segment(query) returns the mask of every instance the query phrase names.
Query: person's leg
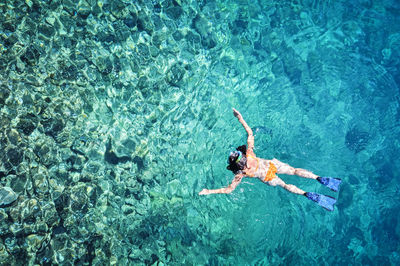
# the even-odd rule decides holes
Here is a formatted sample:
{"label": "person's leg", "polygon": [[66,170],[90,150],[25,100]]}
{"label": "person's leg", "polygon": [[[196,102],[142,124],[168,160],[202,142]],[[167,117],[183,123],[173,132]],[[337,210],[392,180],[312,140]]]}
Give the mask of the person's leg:
{"label": "person's leg", "polygon": [[292,193],[301,195],[305,195],[305,191],[302,190],[295,186],[291,184],[287,184],[281,179],[277,176],[275,178],[270,181],[266,182],[270,185],[273,186],[280,186],[288,191]]}
{"label": "person's leg", "polygon": [[277,173],[280,174],[296,175],[301,177],[313,179],[317,179],[318,177],[318,175],[316,175],[313,173],[307,170],[299,168],[295,168],[274,158],[272,161],[272,162],[277,168]]}

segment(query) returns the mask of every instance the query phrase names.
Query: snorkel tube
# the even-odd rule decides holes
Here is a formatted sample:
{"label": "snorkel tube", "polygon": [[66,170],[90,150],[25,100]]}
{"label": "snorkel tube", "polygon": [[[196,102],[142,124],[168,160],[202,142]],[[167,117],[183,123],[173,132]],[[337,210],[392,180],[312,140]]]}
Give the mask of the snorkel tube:
{"label": "snorkel tube", "polygon": [[238,156],[236,160],[236,163],[239,163],[242,158],[242,154],[243,155],[241,151],[236,151],[237,154],[238,152]]}

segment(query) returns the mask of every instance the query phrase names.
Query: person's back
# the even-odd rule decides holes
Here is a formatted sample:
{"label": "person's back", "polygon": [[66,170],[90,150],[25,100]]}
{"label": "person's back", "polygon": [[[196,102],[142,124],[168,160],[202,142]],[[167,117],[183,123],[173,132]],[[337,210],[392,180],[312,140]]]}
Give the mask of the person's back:
{"label": "person's back", "polygon": [[257,178],[264,182],[266,182],[270,181],[275,178],[277,170],[277,168],[274,163],[270,160],[255,157],[255,155],[248,155],[246,156],[247,160],[247,167],[244,172],[245,176]]}

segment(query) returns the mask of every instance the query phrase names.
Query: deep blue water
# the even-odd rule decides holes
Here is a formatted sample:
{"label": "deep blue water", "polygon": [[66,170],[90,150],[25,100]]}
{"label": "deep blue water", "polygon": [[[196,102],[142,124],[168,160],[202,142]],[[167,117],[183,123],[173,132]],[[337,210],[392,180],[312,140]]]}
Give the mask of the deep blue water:
{"label": "deep blue water", "polygon": [[[1,129],[0,186],[10,188],[18,194],[18,200],[0,208],[0,264],[200,265],[400,265],[399,187],[400,105],[400,1],[177,1],[102,1],[82,0],[76,3],[71,1],[17,1],[0,3],[0,125]],[[304,190],[337,197],[335,211],[329,212],[303,197],[289,193],[282,188],[269,186],[248,177],[229,195],[198,196],[200,189],[226,187],[234,177],[226,168],[228,153],[246,142],[246,133],[232,113],[232,107],[239,110],[255,134],[255,153],[262,158],[276,158],[295,167],[307,169],[319,175],[342,178],[341,190],[336,194],[315,181],[294,176],[280,176],[286,183],[293,184]]]}

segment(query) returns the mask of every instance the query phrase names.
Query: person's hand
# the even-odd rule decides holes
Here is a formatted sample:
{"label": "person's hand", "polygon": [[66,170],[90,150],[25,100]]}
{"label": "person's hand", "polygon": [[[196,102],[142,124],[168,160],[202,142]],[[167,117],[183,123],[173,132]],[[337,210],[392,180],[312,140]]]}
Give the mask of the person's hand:
{"label": "person's hand", "polygon": [[209,194],[209,190],[208,189],[204,189],[198,193],[200,194],[198,195],[205,195]]}
{"label": "person's hand", "polygon": [[234,116],[238,118],[238,119],[242,117],[239,111],[238,111],[234,108],[232,108]]}

